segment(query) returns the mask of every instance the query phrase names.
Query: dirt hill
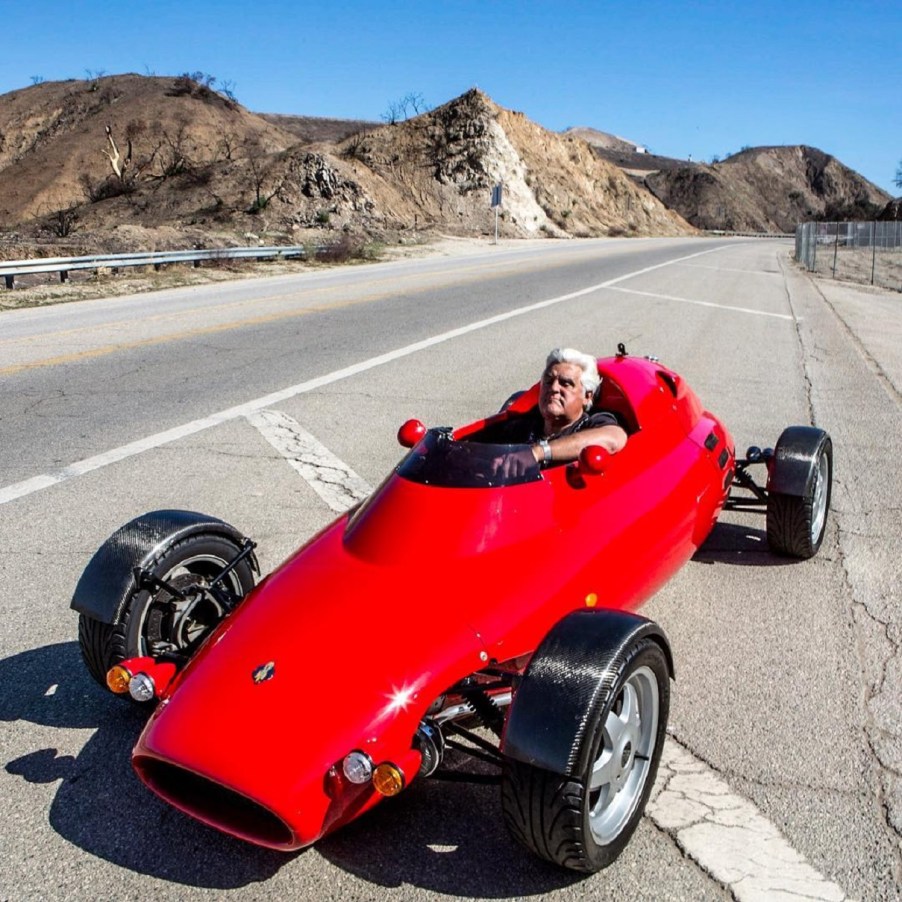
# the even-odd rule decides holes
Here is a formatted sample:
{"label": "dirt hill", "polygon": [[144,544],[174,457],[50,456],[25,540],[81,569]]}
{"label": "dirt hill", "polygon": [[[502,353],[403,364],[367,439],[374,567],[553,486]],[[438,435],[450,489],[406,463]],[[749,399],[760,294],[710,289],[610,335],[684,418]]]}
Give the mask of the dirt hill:
{"label": "dirt hill", "polygon": [[[299,241],[338,230],[375,236],[426,229],[456,234],[490,233],[494,221],[489,205],[491,186],[503,180],[505,192],[501,231],[505,235],[677,234],[693,231],[685,222],[615,168],[598,159],[583,141],[547,131],[473,91],[429,113],[392,125],[255,114],[201,82],[185,77],[120,76],[41,84],[0,96],[0,239],[5,245],[44,242],[86,251],[228,243]],[[1,256],[25,256],[5,249]]]}
{"label": "dirt hill", "polygon": [[547,131],[520,114],[500,108],[476,89],[424,115],[346,139],[336,149],[357,183],[365,186],[377,210],[398,227],[416,220],[418,225],[471,234],[489,232],[494,224],[488,204],[493,184],[503,184],[502,234],[510,236],[546,235],[559,237],[620,234],[685,234],[692,231],[685,222],[618,170],[598,158],[584,141]]}
{"label": "dirt hill", "polygon": [[[229,162],[244,147],[259,147],[265,154],[292,146],[295,137],[219,94],[187,78],[164,78],[123,75],[94,80],[45,83],[0,96],[0,226],[17,226],[63,208],[78,207],[91,220],[105,221],[104,209],[90,211],[84,203],[96,204],[127,193],[130,187],[155,190],[172,178]],[[108,125],[123,160],[132,144],[132,157],[124,179],[119,186],[107,183],[113,175],[108,155],[114,152],[105,134]]]}
{"label": "dirt hill", "polygon": [[839,220],[876,218],[891,199],[889,195],[831,156],[815,148],[804,146],[751,147],[712,165],[684,164],[645,174],[644,182],[661,201],[700,229],[718,229],[793,232],[798,222],[814,219]]}
{"label": "dirt hill", "polygon": [[504,184],[500,233],[505,236],[690,235],[694,226],[783,230],[826,210],[886,203],[889,198],[831,158],[808,148],[770,148],[744,152],[714,166],[694,166],[638,152],[631,142],[588,128],[552,133],[474,89],[434,110],[393,124],[252,113],[215,88],[198,72],[192,78],[127,75],[39,84],[0,96],[0,258],[252,243],[328,243],[343,235],[394,241],[424,234],[491,235],[495,219],[489,204],[493,185]]}

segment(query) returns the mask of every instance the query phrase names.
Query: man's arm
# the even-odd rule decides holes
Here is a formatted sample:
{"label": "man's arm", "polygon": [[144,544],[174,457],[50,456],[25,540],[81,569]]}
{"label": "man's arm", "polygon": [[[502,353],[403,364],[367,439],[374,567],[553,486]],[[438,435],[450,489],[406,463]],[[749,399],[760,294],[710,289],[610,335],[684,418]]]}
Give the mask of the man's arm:
{"label": "man's arm", "polygon": [[[551,454],[550,461],[559,462],[565,462],[575,460],[579,455],[583,448],[592,445],[597,445],[612,454],[621,450],[627,442],[627,434],[620,426],[612,424],[590,429],[585,429],[567,436],[551,440],[547,443]],[[544,445],[540,443],[533,446],[532,451],[537,462],[542,463],[546,461]]]}

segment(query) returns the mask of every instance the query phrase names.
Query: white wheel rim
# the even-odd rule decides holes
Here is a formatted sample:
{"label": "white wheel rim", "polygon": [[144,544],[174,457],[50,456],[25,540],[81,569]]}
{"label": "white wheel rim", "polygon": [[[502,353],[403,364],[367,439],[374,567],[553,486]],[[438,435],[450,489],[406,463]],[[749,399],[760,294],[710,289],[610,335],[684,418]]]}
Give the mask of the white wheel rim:
{"label": "white wheel rim", "polygon": [[812,504],[812,516],[810,537],[813,545],[817,544],[825,524],[827,509],[829,477],[829,460],[826,453],[821,453],[818,462],[813,489]]}
{"label": "white wheel rim", "polygon": [[598,757],[592,767],[589,782],[589,825],[594,838],[601,845],[608,845],[617,838],[634,813],[642,797],[650,770],[657,734],[660,701],[656,676],[649,667],[639,667],[626,681],[605,719],[602,742]]}

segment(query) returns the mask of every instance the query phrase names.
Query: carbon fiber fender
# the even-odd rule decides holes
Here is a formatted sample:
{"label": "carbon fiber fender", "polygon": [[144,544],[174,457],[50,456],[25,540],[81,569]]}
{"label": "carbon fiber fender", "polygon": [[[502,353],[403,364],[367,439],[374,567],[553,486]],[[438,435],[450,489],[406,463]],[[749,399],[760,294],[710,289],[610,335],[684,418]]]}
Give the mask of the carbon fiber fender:
{"label": "carbon fiber fender", "polygon": [[818,457],[821,449],[825,443],[830,441],[829,435],[823,430],[809,426],[793,426],[787,428],[782,432],[774,450],[774,454],[769,470],[767,491],[797,497],[805,497],[810,494]]}
{"label": "carbon fiber fender", "polygon": [[[215,517],[196,512],[177,510],[164,510],[145,513],[121,527],[101,545],[89,562],[77,584],[70,607],[78,612],[101,622],[115,624],[121,617],[125,604],[137,589],[134,570],[151,563],[173,544],[189,536],[202,533],[219,536],[234,540],[240,545],[246,538],[231,525]],[[249,557],[253,569],[259,573],[259,566],[253,551]]]}
{"label": "carbon fiber fender", "polygon": [[551,629],[533,656],[513,699],[500,748],[505,756],[566,776],[577,776],[580,770],[579,751],[582,738],[612,689],[623,666],[625,653],[636,641],[648,637],[660,645],[665,655],[671,679],[674,674],[672,652],[663,630],[651,620],[628,612],[603,610],[577,611],[566,616]]}

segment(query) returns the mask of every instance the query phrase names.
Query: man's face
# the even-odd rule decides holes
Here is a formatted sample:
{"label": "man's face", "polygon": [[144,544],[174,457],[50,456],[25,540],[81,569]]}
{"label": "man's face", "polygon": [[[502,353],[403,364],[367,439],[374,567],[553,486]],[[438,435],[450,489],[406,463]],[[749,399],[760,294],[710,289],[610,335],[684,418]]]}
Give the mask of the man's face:
{"label": "man's face", "polygon": [[581,380],[582,371],[577,365],[568,363],[555,363],[544,372],[541,382],[539,401],[539,409],[543,417],[564,420],[569,424],[579,418],[584,411],[587,399]]}

